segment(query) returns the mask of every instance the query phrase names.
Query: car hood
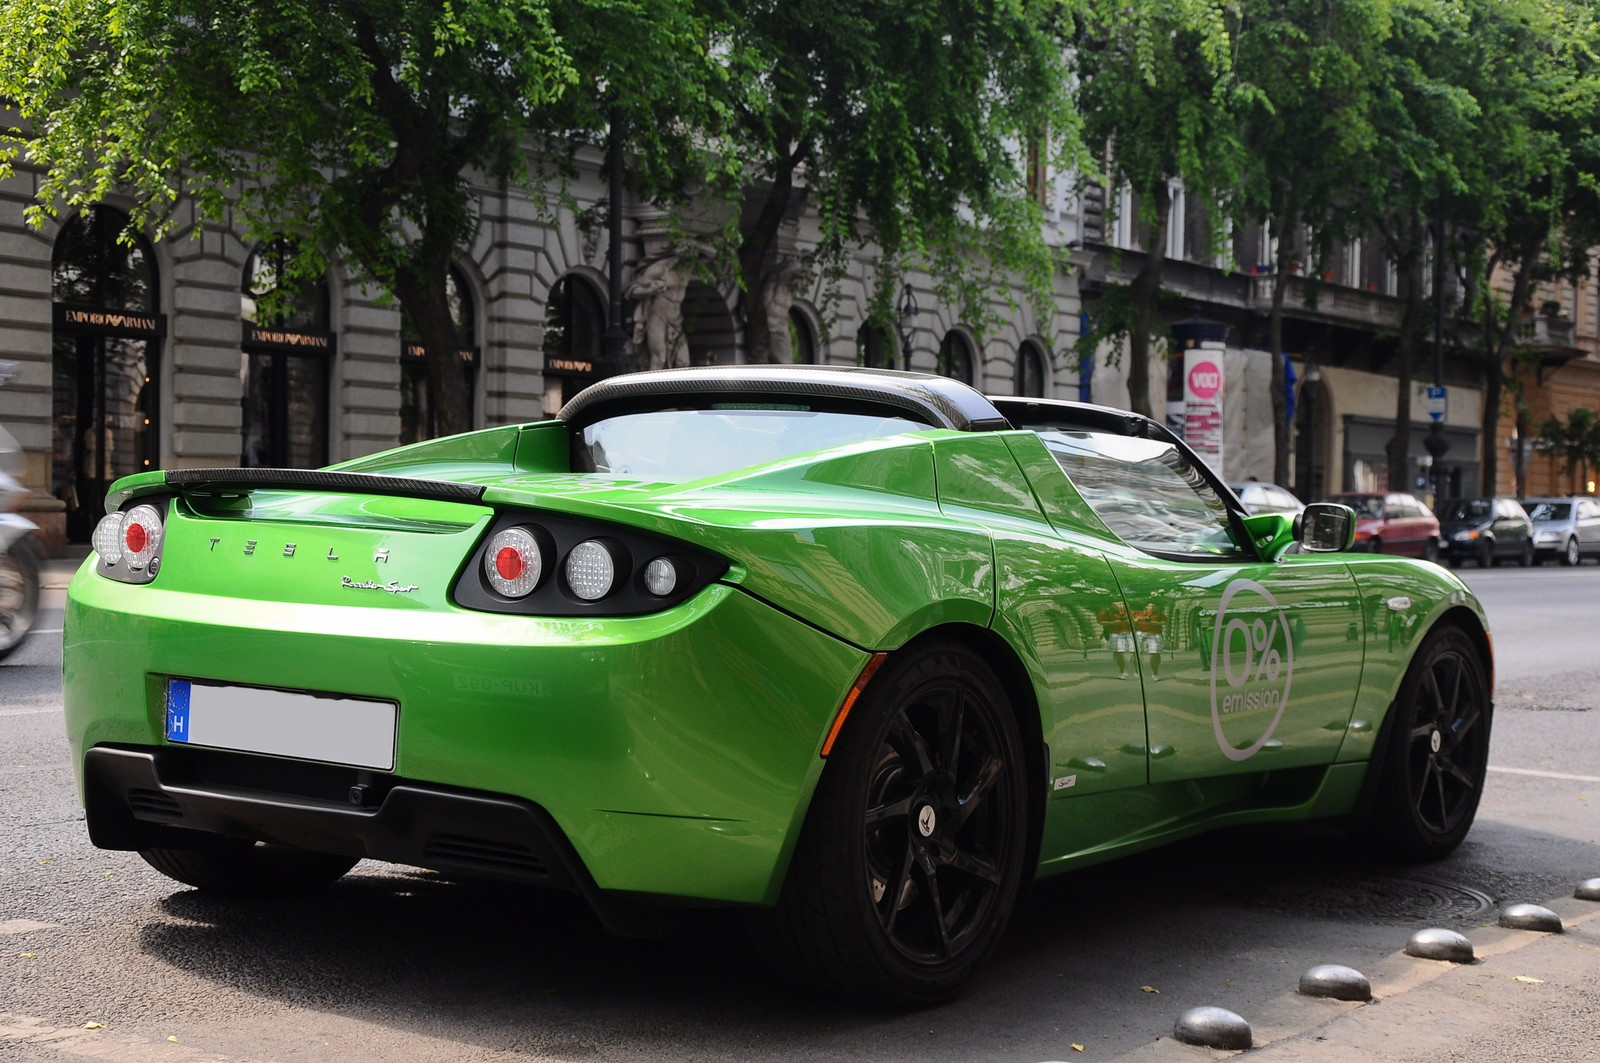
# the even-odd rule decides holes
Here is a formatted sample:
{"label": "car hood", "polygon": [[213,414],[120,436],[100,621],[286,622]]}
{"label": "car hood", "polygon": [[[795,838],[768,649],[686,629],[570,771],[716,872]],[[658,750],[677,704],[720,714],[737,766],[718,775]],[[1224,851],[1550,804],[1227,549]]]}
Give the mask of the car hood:
{"label": "car hood", "polygon": [[1441,520],[1440,525],[1442,534],[1451,534],[1456,532],[1473,530],[1484,531],[1491,525],[1492,521],[1488,520]]}

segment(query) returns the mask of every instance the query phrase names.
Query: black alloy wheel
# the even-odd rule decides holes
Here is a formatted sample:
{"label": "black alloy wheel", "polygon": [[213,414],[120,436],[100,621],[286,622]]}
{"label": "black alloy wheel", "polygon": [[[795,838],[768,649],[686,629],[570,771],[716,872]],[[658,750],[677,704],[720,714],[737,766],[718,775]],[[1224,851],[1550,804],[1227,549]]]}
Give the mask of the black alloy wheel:
{"label": "black alloy wheel", "polygon": [[1373,825],[1382,840],[1398,855],[1416,860],[1443,857],[1459,845],[1473,823],[1486,776],[1492,708],[1483,664],[1476,645],[1458,626],[1444,626],[1427,636],[1408,670],[1391,712]]}
{"label": "black alloy wheel", "polygon": [[1009,921],[1024,879],[1028,824],[1021,739],[1002,686],[980,655],[957,643],[935,643],[900,653],[876,676],[846,722],[822,778],[778,905],[765,929],[784,972],[820,991],[878,1004],[917,1008],[948,999],[964,987],[992,952]]}

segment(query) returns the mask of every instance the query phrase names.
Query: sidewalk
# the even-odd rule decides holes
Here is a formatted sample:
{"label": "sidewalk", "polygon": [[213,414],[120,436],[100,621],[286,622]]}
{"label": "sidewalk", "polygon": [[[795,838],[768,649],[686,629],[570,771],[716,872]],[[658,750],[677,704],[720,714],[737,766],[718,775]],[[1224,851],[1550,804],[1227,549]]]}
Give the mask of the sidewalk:
{"label": "sidewalk", "polygon": [[71,557],[69,558],[53,558],[47,559],[40,575],[40,587],[45,590],[64,590],[83,561],[83,557]]}
{"label": "sidewalk", "polygon": [[[1255,1045],[1247,1058],[1305,1063],[1348,1063],[1352,1060],[1415,1063],[1457,1060],[1475,1063],[1522,1063],[1590,1063],[1600,1056],[1600,998],[1593,989],[1600,966],[1600,904],[1563,897],[1546,904],[1564,920],[1564,932],[1555,935],[1486,925],[1465,932],[1475,947],[1476,962],[1462,964],[1420,959],[1398,951],[1365,970],[1375,998],[1364,1005],[1303,996],[1291,988],[1256,1014],[1242,1016],[1252,1027]],[[1232,1057],[1235,1053],[1192,1047],[1165,1036],[1150,1045],[1118,1057],[1116,1063],[1184,1063]],[[1397,940],[1403,951],[1406,934]]]}

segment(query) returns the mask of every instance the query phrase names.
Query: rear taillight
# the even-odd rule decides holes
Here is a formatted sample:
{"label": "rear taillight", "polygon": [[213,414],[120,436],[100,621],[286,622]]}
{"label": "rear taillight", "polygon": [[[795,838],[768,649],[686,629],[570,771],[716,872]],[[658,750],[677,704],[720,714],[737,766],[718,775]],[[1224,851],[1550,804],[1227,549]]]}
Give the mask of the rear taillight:
{"label": "rear taillight", "polygon": [[484,574],[490,586],[499,594],[514,599],[525,597],[539,585],[544,569],[543,553],[535,536],[523,527],[512,527],[498,532],[490,539],[483,556]]}
{"label": "rear taillight", "polygon": [[130,583],[147,583],[154,579],[160,568],[163,525],[159,511],[153,505],[141,504],[125,512],[108,513],[97,525],[92,536],[92,545],[99,557],[97,571],[111,578]]}
{"label": "rear taillight", "polygon": [[728,569],[727,561],[707,551],[648,532],[548,513],[504,513],[495,521],[454,586],[451,600],[465,608],[535,616],[633,616],[661,612],[684,602],[721,577]]}

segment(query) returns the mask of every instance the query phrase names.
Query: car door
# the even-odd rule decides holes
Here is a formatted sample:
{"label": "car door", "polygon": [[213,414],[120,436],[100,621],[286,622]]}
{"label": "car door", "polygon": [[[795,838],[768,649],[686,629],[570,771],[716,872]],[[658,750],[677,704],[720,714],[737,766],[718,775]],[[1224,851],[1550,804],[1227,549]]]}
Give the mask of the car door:
{"label": "car door", "polygon": [[1577,504],[1577,527],[1582,552],[1600,554],[1600,504],[1590,499],[1578,499]]}
{"label": "car door", "polygon": [[1422,552],[1423,529],[1425,524],[1419,505],[1407,494],[1390,494],[1385,501],[1386,511],[1389,515],[1393,538],[1393,547],[1385,552],[1410,556],[1420,556]]}
{"label": "car door", "polygon": [[[1265,771],[1331,762],[1351,717],[1362,661],[1362,617],[1359,596],[1347,563],[1337,554],[1290,554],[1269,562],[1258,553],[1238,512],[1230,508],[1208,470],[1172,439],[1136,439],[1089,431],[1040,433],[1087,503],[1121,541],[1104,549],[1140,638],[1133,640],[1144,695],[1150,782],[1159,782]],[[1124,501],[1131,495],[1144,503],[1155,517],[1132,518]]]}

